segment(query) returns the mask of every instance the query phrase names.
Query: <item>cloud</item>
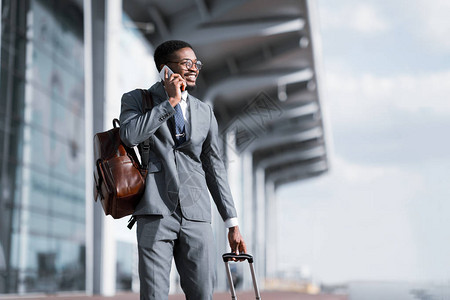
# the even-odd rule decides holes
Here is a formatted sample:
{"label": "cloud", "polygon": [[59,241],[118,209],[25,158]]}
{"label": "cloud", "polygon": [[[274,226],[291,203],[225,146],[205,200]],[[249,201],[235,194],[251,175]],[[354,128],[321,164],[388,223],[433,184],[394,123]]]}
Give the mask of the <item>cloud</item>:
{"label": "cloud", "polygon": [[350,18],[350,24],[354,29],[363,33],[382,32],[386,31],[390,27],[386,20],[381,17],[379,13],[375,8],[368,4],[360,3],[355,9],[352,20]]}
{"label": "cloud", "polygon": [[386,31],[390,28],[390,24],[387,21],[374,6],[367,3],[357,3],[356,5],[349,3],[338,8],[333,8],[326,6],[321,7],[320,16],[320,22],[322,23],[322,27],[326,30],[331,29],[346,29],[365,34],[376,33],[381,33]]}
{"label": "cloud", "polygon": [[393,110],[416,113],[429,113],[441,116],[450,116],[450,103],[448,99],[450,92],[450,71],[415,74],[404,74],[392,76],[378,76],[371,74],[365,74],[358,76],[338,70],[334,70],[326,73],[325,80],[325,101],[335,121],[353,123],[370,121],[366,116],[383,116],[392,115]]}
{"label": "cloud", "polygon": [[[289,252],[289,260],[280,257],[280,265],[287,268],[293,264],[298,265],[306,264],[312,266],[312,272],[315,277],[327,281],[343,281],[351,279],[393,280],[406,279],[417,280],[421,276],[417,266],[418,248],[411,221],[411,213],[416,195],[425,191],[424,176],[414,169],[408,170],[393,166],[382,167],[365,164],[356,164],[337,155],[333,161],[332,170],[327,175],[316,178],[281,189],[277,197],[283,206],[289,210],[283,210],[283,217],[279,219],[282,230],[280,237],[280,252]],[[301,242],[290,237],[301,236]]]}
{"label": "cloud", "polygon": [[[417,194],[424,193],[426,188],[425,175],[413,167],[409,168],[393,165],[376,165],[368,163],[356,163],[339,155],[335,155],[331,163],[330,171],[323,176],[300,182],[281,190],[279,195],[280,199],[288,199],[299,204],[303,209],[334,211],[345,211],[366,214],[374,211],[385,212],[396,212],[405,210]],[[297,195],[293,199],[290,195]]]}
{"label": "cloud", "polygon": [[[331,163],[330,178],[323,180],[328,180],[327,186],[335,192],[335,199],[340,199],[341,201],[336,202],[337,206],[332,208],[337,210],[342,208],[343,201],[354,209],[378,209],[382,211],[396,211],[403,210],[414,195],[424,190],[424,180],[423,175],[411,169],[407,170],[401,167],[393,165],[378,165],[359,163],[355,163],[340,156],[336,155]],[[374,189],[374,187],[383,187],[383,189]],[[318,185],[324,184],[318,181]]]}
{"label": "cloud", "polygon": [[324,85],[325,92],[322,102],[328,112],[330,128],[333,133],[333,146],[337,154],[356,162],[385,165],[390,164],[400,165],[409,164],[415,165],[429,162],[439,159],[447,159],[450,140],[445,138],[450,124],[450,104],[448,96],[450,92],[450,71],[396,75],[384,77],[366,73],[358,77],[341,69],[335,69],[326,74]]}
{"label": "cloud", "polygon": [[431,2],[427,0],[417,0],[417,4],[412,6],[416,9],[419,23],[423,26],[419,27],[417,32],[420,38],[425,44],[432,43],[433,47],[443,50],[450,50],[450,41],[449,37],[450,29],[450,1],[446,0],[435,0]]}

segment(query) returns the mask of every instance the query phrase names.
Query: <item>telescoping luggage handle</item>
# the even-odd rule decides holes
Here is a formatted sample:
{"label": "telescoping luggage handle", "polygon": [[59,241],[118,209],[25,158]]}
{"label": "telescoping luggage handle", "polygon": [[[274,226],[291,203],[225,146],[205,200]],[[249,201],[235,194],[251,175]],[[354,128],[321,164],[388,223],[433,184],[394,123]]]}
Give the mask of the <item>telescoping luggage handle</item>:
{"label": "telescoping luggage handle", "polygon": [[242,254],[226,253],[222,255],[222,257],[225,264],[228,280],[230,286],[230,290],[232,298],[233,299],[237,300],[236,293],[233,282],[231,274],[230,267],[228,262],[234,259],[241,260],[243,259],[248,261],[252,277],[253,285],[256,298],[257,299],[261,299],[257,282],[257,280],[253,264],[253,258],[251,255],[247,254]]}

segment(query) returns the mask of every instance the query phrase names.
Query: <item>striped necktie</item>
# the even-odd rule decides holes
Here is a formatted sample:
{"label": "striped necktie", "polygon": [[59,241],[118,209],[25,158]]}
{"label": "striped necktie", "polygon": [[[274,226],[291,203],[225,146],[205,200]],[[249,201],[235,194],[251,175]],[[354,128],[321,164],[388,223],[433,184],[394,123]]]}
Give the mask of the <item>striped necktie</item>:
{"label": "striped necktie", "polygon": [[175,111],[175,116],[174,114],[176,141],[178,145],[179,145],[185,142],[186,140],[185,126],[185,122],[184,118],[180,104],[178,104],[174,107]]}

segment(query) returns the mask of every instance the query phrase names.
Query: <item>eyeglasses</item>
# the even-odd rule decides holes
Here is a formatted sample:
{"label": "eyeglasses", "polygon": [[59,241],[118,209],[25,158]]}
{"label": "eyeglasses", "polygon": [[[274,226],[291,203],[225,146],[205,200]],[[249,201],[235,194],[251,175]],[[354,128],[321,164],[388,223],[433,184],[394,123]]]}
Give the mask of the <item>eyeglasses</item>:
{"label": "eyeglasses", "polygon": [[195,65],[197,69],[198,70],[200,71],[203,65],[202,66],[202,62],[198,60],[194,63],[191,59],[187,59],[181,62],[176,62],[168,61],[168,63],[175,63],[179,64],[184,65],[186,69],[190,69],[191,68]]}

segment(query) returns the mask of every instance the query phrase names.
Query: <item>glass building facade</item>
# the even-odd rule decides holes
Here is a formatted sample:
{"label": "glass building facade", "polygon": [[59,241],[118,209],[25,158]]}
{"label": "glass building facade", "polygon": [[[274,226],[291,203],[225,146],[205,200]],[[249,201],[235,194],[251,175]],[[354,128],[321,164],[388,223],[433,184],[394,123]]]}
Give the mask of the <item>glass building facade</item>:
{"label": "glass building facade", "polygon": [[[86,165],[90,156],[85,154],[86,140],[92,139],[91,135],[86,136],[85,123],[93,122],[85,119],[85,80],[94,80],[85,76],[84,2],[76,0],[0,0],[1,17],[0,165],[1,169],[0,216],[0,294],[25,295],[31,293],[92,292],[103,293],[102,288],[98,289],[98,283],[104,274],[96,275],[91,264],[100,264],[103,253],[89,251],[90,238],[101,239],[100,233],[93,234],[93,228],[89,226],[86,201],[92,201],[86,194]],[[118,118],[120,111],[120,97],[123,92],[139,87],[145,88],[158,79],[152,56],[153,49],[125,13],[121,11],[114,44],[109,46],[117,53],[114,57],[108,52],[111,61],[116,62],[116,67],[108,70],[109,81],[114,82],[106,87],[112,97],[102,102],[101,97],[93,101],[99,105],[94,107],[94,118],[109,120],[99,130],[109,129],[112,118]],[[115,253],[115,290],[137,290],[137,253],[134,230],[130,232],[126,227],[126,220],[113,222]],[[103,39],[96,36],[94,48],[102,57],[106,57],[106,49],[102,50]],[[98,9],[99,14],[107,14],[103,7]],[[106,2],[92,2],[93,8],[98,5]],[[95,15],[104,22],[107,17]],[[94,72],[107,72],[100,67]]]}
{"label": "glass building facade", "polygon": [[1,155],[0,260],[0,294],[8,293],[19,294],[34,292],[79,291],[85,289],[85,177],[84,82],[83,11],[69,1],[2,0],[1,66],[0,129]]}

